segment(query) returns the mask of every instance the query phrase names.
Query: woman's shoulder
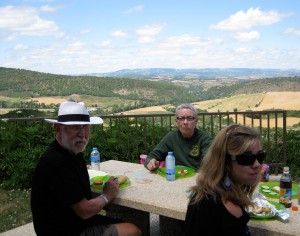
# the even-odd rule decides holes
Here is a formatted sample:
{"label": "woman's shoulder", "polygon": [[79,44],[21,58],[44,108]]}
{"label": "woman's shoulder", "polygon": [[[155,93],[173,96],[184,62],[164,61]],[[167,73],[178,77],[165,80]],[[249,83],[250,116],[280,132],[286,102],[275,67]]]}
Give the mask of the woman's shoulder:
{"label": "woman's shoulder", "polygon": [[218,197],[216,196],[211,196],[211,195],[203,197],[202,199],[198,201],[194,198],[196,198],[196,195],[194,195],[191,199],[189,203],[190,206],[199,209],[211,209],[218,208],[220,206],[220,202]]}

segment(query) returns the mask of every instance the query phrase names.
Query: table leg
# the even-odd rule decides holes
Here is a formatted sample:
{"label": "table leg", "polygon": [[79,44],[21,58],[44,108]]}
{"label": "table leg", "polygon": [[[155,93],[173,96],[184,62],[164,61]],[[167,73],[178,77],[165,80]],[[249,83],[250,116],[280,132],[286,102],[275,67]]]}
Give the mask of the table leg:
{"label": "table leg", "polygon": [[159,218],[159,224],[160,232],[160,236],[180,236],[184,235],[184,221],[160,215]]}
{"label": "table leg", "polygon": [[125,206],[115,205],[112,203],[106,207],[106,215],[109,217],[116,218],[132,223],[136,225],[141,229],[142,233],[143,236],[150,236],[150,213],[148,212],[143,211],[131,208]]}

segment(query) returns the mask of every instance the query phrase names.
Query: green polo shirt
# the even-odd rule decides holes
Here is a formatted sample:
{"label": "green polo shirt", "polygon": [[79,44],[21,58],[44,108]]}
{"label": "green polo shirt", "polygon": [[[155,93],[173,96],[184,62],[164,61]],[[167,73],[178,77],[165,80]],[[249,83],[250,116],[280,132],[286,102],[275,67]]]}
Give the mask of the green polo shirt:
{"label": "green polo shirt", "polygon": [[146,167],[150,160],[154,158],[159,161],[163,161],[166,157],[168,152],[172,151],[175,157],[175,165],[181,165],[189,167],[198,169],[200,165],[202,159],[210,145],[212,141],[212,139],[209,134],[196,128],[192,137],[190,138],[184,138],[181,133],[179,129],[174,130],[169,132],[160,142],[148,155],[144,165]]}

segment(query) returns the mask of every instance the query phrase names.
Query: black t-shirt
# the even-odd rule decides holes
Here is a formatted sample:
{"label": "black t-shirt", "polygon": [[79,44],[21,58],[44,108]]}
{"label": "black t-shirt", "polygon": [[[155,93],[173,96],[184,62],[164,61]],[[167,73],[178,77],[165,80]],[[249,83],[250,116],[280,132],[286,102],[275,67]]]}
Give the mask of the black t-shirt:
{"label": "black t-shirt", "polygon": [[38,235],[79,235],[92,219],[84,220],[77,216],[69,206],[80,201],[84,198],[91,199],[91,193],[88,173],[82,153],[75,155],[71,154],[60,146],[57,141],[54,141],[43,154],[39,160],[33,176],[31,199],[31,208],[33,217],[33,221],[35,230]]}
{"label": "black t-shirt", "polygon": [[228,236],[250,236],[250,233],[247,224],[249,220],[249,216],[247,212],[242,208],[244,214],[239,218],[237,218],[230,213],[223,204],[218,197],[216,202],[212,197],[203,199],[203,200],[195,204],[189,203],[186,216],[185,223],[185,235],[190,236],[194,236],[198,235],[209,236],[221,235]]}

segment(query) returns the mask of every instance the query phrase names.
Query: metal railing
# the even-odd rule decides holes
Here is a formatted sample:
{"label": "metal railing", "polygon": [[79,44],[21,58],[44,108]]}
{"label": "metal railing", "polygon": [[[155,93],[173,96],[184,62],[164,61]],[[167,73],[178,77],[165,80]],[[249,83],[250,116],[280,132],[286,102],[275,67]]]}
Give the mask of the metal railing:
{"label": "metal railing", "polygon": [[[259,129],[262,135],[264,148],[267,153],[267,158],[266,162],[273,166],[275,173],[278,173],[278,167],[285,165],[287,161],[286,156],[286,110],[273,110],[271,111],[258,111],[236,112],[205,112],[199,113],[199,121],[197,127],[207,132],[213,137],[224,127],[231,124],[238,124],[247,125]],[[100,142],[105,142],[107,137],[115,132],[119,132],[122,139],[127,139],[127,155],[131,155],[142,152],[149,153],[165,134],[176,127],[174,121],[174,114],[146,114],[142,115],[105,115],[100,117],[104,120],[104,123],[101,127],[100,132],[105,132],[106,138],[101,138],[101,134],[99,135],[101,139]],[[7,120],[10,122],[26,122],[24,123],[40,122],[44,123],[44,118],[13,118]],[[152,134],[153,130],[156,130],[155,134]]]}

